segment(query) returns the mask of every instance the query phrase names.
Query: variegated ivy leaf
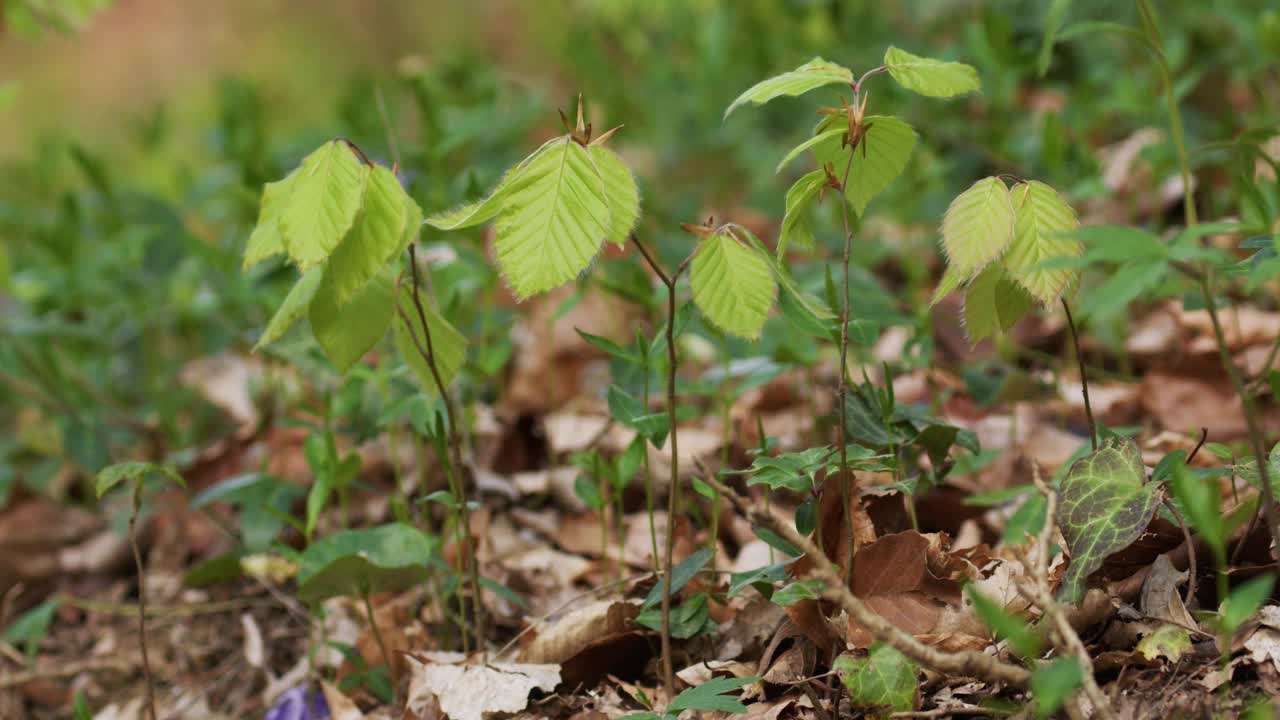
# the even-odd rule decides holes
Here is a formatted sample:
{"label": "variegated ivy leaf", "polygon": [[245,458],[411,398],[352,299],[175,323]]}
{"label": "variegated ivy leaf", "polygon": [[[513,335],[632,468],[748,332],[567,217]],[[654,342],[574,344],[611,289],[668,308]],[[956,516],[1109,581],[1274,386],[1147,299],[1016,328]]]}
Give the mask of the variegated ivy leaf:
{"label": "variegated ivy leaf", "polygon": [[352,228],[361,205],[370,168],[361,162],[346,142],[334,140],[326,143],[306,158],[294,179],[289,182],[287,201],[278,219],[284,250],[303,272],[326,260]]}
{"label": "variegated ivy leaf", "polygon": [[611,232],[611,215],[602,175],[586,149],[567,136],[539,153],[513,182],[497,218],[495,248],[499,267],[520,300],[555,287],[574,278],[587,267]]}
{"label": "variegated ivy leaf", "polygon": [[918,689],[918,670],[915,664],[898,650],[878,641],[873,643],[867,657],[840,656],[834,662],[832,668],[836,671],[849,693],[853,707],[883,710],[883,717],[893,712],[910,712],[914,707]]}
{"label": "variegated ivy leaf", "polygon": [[769,255],[739,240],[730,229],[724,229],[701,241],[691,264],[691,284],[695,303],[712,324],[729,333],[750,339],[758,337],[775,298],[776,287],[769,261]]}
{"label": "variegated ivy leaf", "polygon": [[999,265],[993,264],[988,266],[966,287],[964,303],[964,318],[966,333],[971,344],[975,344],[987,337],[991,337],[1008,330],[1033,307],[1034,301],[1028,293],[1010,279]]}
{"label": "variegated ivy leaf", "polygon": [[973,67],[963,63],[942,61],[918,56],[890,45],[886,52],[883,61],[889,72],[900,85],[919,94],[934,97],[950,97],[980,90],[980,82],[977,72]]}
{"label": "variegated ivy leaf", "polygon": [[970,278],[1005,252],[1014,239],[1015,215],[1011,195],[1003,181],[996,177],[987,177],[976,182],[953,200],[944,216],[941,229],[943,246],[948,258],[948,267],[962,279]]}
{"label": "variegated ivy leaf", "polygon": [[815,58],[794,70],[759,82],[741,94],[726,110],[725,118],[741,105],[748,103],[759,105],[781,96],[797,96],[822,86],[833,84],[851,85],[853,81],[852,72],[848,69],[815,56]]}
{"label": "variegated ivy leaf", "polygon": [[1111,438],[1102,447],[1072,464],[1061,484],[1057,520],[1060,530],[1068,545],[1070,563],[1059,590],[1059,597],[1074,604],[1083,596],[1087,577],[1101,567],[1106,557],[1127,547],[1143,533],[1161,500],[1156,484],[1147,482],[1140,452],[1133,440],[1128,438]]}
{"label": "variegated ivy leaf", "polygon": [[398,351],[415,374],[419,384],[428,395],[438,395],[438,387],[430,366],[423,355],[424,350],[431,352],[442,384],[447,388],[465,362],[467,339],[438,313],[424,294],[419,292],[418,297],[428,328],[430,346],[426,341],[428,334],[424,334],[411,286],[405,285],[400,290],[397,301],[404,316],[410,319],[411,326],[400,320],[394,322],[394,336]]}
{"label": "variegated ivy leaf", "polygon": [[1079,257],[1083,252],[1082,243],[1068,234],[1080,225],[1074,211],[1050,186],[1038,181],[1029,181],[1015,186],[1011,192],[1015,211],[1014,237],[1004,257],[1004,266],[1014,280],[1043,305],[1053,304],[1078,278],[1078,269],[1045,267],[1046,260],[1063,257]]}
{"label": "variegated ivy leaf", "polygon": [[[897,118],[889,116],[869,116],[864,119],[865,133],[856,148],[842,147],[842,132],[834,136],[826,135],[824,140],[813,146],[820,168],[830,164],[836,177],[843,182],[847,176],[846,197],[856,212],[862,215],[871,199],[885,189],[904,170],[916,143],[916,133],[908,124]],[[837,120],[829,119],[819,125],[819,132],[824,134],[830,131]]]}
{"label": "variegated ivy leaf", "polygon": [[345,304],[339,306],[336,295],[322,282],[309,307],[309,317],[313,333],[322,350],[340,372],[345,372],[370,350],[385,334],[394,314],[392,273],[388,267],[378,274]]}
{"label": "variegated ivy leaf", "polygon": [[814,240],[808,217],[810,208],[814,203],[827,180],[824,170],[816,170],[805,175],[798,179],[787,192],[785,213],[776,250],[776,257],[784,258],[787,247],[793,242],[807,248],[813,246]]}

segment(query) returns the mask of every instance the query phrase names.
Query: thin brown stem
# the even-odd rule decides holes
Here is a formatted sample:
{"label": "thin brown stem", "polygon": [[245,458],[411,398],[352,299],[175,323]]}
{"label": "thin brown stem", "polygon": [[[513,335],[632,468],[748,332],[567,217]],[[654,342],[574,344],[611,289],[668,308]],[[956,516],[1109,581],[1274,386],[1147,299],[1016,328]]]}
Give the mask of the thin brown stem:
{"label": "thin brown stem", "polygon": [[896,649],[913,660],[944,675],[972,677],[1025,689],[1031,676],[1027,670],[981,652],[971,651],[946,652],[925,644],[891,623],[853,594],[841,578],[840,570],[815,543],[795,530],[793,525],[754,505],[711,476],[706,480],[716,491],[725,497],[753,523],[767,527],[803,551],[813,563],[805,575],[822,583],[824,596],[840,605],[848,615],[876,639]]}
{"label": "thin brown stem", "polygon": [[145,685],[145,699],[150,720],[157,720],[158,716],[156,710],[154,694],[154,683],[150,665],[147,647],[146,606],[146,582],[143,562],[137,538],[136,525],[137,517],[141,510],[142,498],[142,483],[140,478],[134,488],[132,513],[129,520],[128,533],[135,564],[138,586],[138,620],[140,653]]}
{"label": "thin brown stem", "polygon": [[679,466],[675,387],[678,361],[674,332],[676,309],[676,282],[692,257],[686,258],[672,275],[667,275],[634,233],[633,242],[649,265],[667,287],[667,322],[665,332],[668,358],[667,379],[667,410],[669,427],[670,459],[669,486],[663,572],[663,590],[661,612],[661,641],[663,680],[668,701],[674,697],[674,676],[671,647],[670,622],[671,597],[672,593],[671,574],[673,564],[674,536],[679,490]]}
{"label": "thin brown stem", "polygon": [[[847,413],[847,398],[848,390],[847,373],[848,327],[850,308],[850,271],[852,236],[849,201],[845,194],[856,147],[851,146],[849,158],[841,181],[840,196],[844,234],[844,241],[842,265],[843,271],[843,287],[840,336],[840,359],[838,371],[837,398],[839,414],[839,431],[838,446],[841,477],[840,484],[844,532],[848,532],[848,559],[845,571],[847,577],[852,574],[852,561],[856,548],[852,518],[850,476],[847,453],[848,434]],[[860,88],[862,79],[857,82]],[[871,70],[863,78],[871,74]]]}
{"label": "thin brown stem", "polygon": [[1084,358],[1082,354],[1077,331],[1070,309],[1064,296],[1061,301],[1068,323],[1081,379],[1083,400],[1090,434],[1091,448],[1096,451],[1098,447],[1098,433],[1090,401],[1086,371]]}
{"label": "thin brown stem", "polygon": [[451,458],[446,463],[455,494],[455,502],[458,506],[462,527],[462,538],[463,560],[468,566],[469,583],[471,588],[475,627],[474,632],[478,649],[483,653],[486,647],[485,641],[486,621],[479,581],[478,559],[472,544],[470,509],[464,496],[463,463],[461,448],[462,443],[460,427],[461,419],[440,373],[436,360],[427,318],[419,293],[420,283],[415,247],[411,243],[409,249],[412,284],[412,298],[424,336],[425,350],[419,344],[418,348],[429,368],[447,413],[448,443]]}

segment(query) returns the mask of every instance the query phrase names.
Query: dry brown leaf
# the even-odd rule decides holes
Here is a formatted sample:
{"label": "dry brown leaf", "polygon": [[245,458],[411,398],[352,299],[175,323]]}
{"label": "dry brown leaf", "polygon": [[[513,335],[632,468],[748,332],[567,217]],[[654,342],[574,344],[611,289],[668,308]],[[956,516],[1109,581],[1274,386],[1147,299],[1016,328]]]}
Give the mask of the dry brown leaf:
{"label": "dry brown leaf", "polygon": [[364,716],[355,703],[335,687],[322,679],[320,683],[322,691],[329,709],[331,720],[363,720]]}
{"label": "dry brown leaf", "polygon": [[[954,577],[963,573],[958,567],[942,558],[941,538],[931,538],[914,531],[909,531],[885,536],[859,549],[855,559],[851,582],[851,590],[870,607],[899,628],[914,635],[927,635],[936,626],[945,608],[960,605],[960,585]],[[857,647],[868,647],[874,638],[850,618],[848,628],[848,640]]]}
{"label": "dry brown leaf", "polygon": [[1178,572],[1166,554],[1160,554],[1154,561],[1143,585],[1140,598],[1140,609],[1147,617],[1187,628],[1198,628],[1199,626],[1184,605],[1178,586],[1187,580],[1188,572]]}
{"label": "dry brown leaf", "polygon": [[600,600],[576,609],[552,621],[536,622],[517,658],[523,663],[560,665],[563,679],[567,684],[593,683],[606,673],[634,671],[642,666],[649,653],[641,629],[633,622],[639,613],[639,606],[633,602]]}
{"label": "dry brown leaf", "polygon": [[551,693],[559,684],[561,677],[559,665],[550,664],[527,664],[494,662],[484,665],[459,665],[461,658],[457,653],[426,653],[408,656],[410,671],[410,685],[406,707],[410,712],[422,713],[435,700],[451,720],[484,720],[486,713],[519,712],[527,707],[530,693],[536,689]]}

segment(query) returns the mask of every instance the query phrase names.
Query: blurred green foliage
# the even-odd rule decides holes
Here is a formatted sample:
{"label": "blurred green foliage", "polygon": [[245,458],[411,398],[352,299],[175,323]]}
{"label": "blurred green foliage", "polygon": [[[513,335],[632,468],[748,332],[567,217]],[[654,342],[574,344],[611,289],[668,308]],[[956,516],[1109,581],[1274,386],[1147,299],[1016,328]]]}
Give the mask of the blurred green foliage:
{"label": "blurred green foliage", "polygon": [[[555,4],[480,3],[472,12],[432,5],[412,12],[366,11],[376,31],[353,34],[349,74],[339,79],[323,73],[343,58],[343,48],[318,47],[290,33],[291,14],[272,16],[280,27],[254,28],[272,62],[221,78],[203,76],[163,102],[130,105],[90,119],[105,126],[83,136],[52,117],[36,135],[7,138],[8,146],[22,148],[0,166],[0,409],[0,502],[19,482],[38,492],[67,492],[55,481],[68,462],[83,478],[120,456],[191,453],[229,430],[225,417],[177,379],[186,362],[222,352],[246,352],[294,279],[279,263],[241,273],[240,260],[264,182],[282,177],[306,152],[333,136],[349,137],[377,161],[398,160],[410,193],[424,209],[446,208],[475,197],[535,144],[560,128],[555,109],[571,110],[581,92],[597,129],[625,125],[612,144],[632,166],[642,189],[642,236],[654,239],[665,262],[679,262],[691,244],[678,225],[711,215],[748,224],[763,216],[773,234],[782,215],[785,189],[803,169],[773,173],[778,157],[811,131],[789,100],[721,121],[727,103],[754,82],[820,55],[860,71],[878,65],[887,45],[975,65],[983,81],[981,94],[941,104],[911,95],[888,82],[870,83],[871,107],[883,102],[924,133],[904,176],[873,204],[855,239],[854,291],[871,336],[892,324],[917,330],[916,354],[904,353],[904,364],[927,362],[931,346],[926,300],[937,265],[935,227],[950,198],[979,176],[1002,173],[1041,178],[1080,202],[1108,199],[1098,149],[1165,122],[1157,75],[1142,47],[1096,23],[1135,24],[1134,8],[1101,1],[964,3],[917,0],[895,4],[825,0],[580,0]],[[1255,182],[1256,143],[1276,134],[1280,16],[1269,2],[1162,2],[1162,26],[1202,188],[1197,196],[1206,217],[1238,216],[1249,228],[1272,232],[1280,203],[1276,182]],[[516,312],[494,301],[502,292],[477,236],[449,236],[454,259],[432,277],[439,305],[476,347],[461,383],[464,398],[493,399],[498,375],[513,351],[508,332]],[[391,421],[426,422],[424,409],[394,398],[412,395],[404,368],[365,369],[342,382],[304,337],[273,348],[318,382],[344,423],[362,437]],[[805,363],[815,352],[814,341],[775,316],[757,346],[728,340],[728,350]],[[0,120],[24,109],[24,96],[43,75],[26,65],[13,81],[0,83]],[[5,2],[4,57],[14,56],[13,44],[52,42],[23,32],[13,19],[32,2]],[[1161,142],[1142,152],[1156,179],[1176,175],[1173,151]],[[805,288],[820,294],[826,283],[822,261],[794,269]],[[813,228],[820,244],[837,245],[839,216],[825,211]],[[617,280],[629,262],[605,258],[600,277]],[[402,53],[375,60],[379,31]],[[453,39],[429,29],[432,12],[445,14]],[[285,97],[271,90],[293,76],[301,86]],[[78,2],[86,23],[100,3]],[[413,49],[414,27],[433,42]],[[1177,207],[1155,224],[1179,222]],[[446,236],[426,229],[427,243]]]}

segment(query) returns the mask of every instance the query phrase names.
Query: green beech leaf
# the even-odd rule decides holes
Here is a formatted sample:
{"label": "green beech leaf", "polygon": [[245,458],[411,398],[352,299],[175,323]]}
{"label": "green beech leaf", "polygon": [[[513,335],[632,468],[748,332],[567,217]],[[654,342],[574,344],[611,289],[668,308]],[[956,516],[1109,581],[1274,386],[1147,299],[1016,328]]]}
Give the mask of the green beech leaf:
{"label": "green beech leaf", "polygon": [[304,160],[290,191],[279,221],[284,247],[291,259],[304,271],[328,258],[354,224],[361,202],[369,170],[344,142],[335,140],[326,143]]}
{"label": "green beech leaf", "polygon": [[278,308],[254,348],[254,352],[279,339],[305,313],[321,284],[324,271],[323,265],[307,270],[298,280]]}
{"label": "green beech leaf", "polygon": [[[438,395],[438,387],[429,365],[419,349],[419,344],[424,351],[428,347],[422,327],[422,322],[414,302],[412,286],[406,284],[401,286],[397,300],[400,310],[393,319],[393,332],[398,352],[412,370],[422,390],[431,396]],[[467,339],[436,311],[426,294],[418,293],[426,321],[431,342],[430,347],[441,382],[447,388],[464,364],[466,356]],[[413,324],[411,329],[404,324],[405,316]]]}
{"label": "green beech leaf", "polygon": [[604,189],[610,211],[610,227],[607,239],[618,246],[624,246],[639,217],[639,191],[634,177],[631,171],[619,156],[611,150],[601,145],[591,145],[588,150],[604,183]]}
{"label": "green beech leaf", "polygon": [[1057,520],[1068,547],[1070,562],[1059,592],[1060,597],[1073,603],[1082,598],[1087,577],[1101,567],[1106,557],[1127,547],[1145,530],[1160,501],[1158,489],[1154,483],[1147,483],[1139,449],[1132,439],[1115,437],[1107,440],[1102,447],[1072,464],[1061,484]]}
{"label": "green beech leaf", "polygon": [[452,210],[434,214],[426,219],[427,224],[441,230],[453,230],[482,224],[496,217],[501,210],[505,200],[515,187],[515,183],[530,166],[546,151],[564,140],[561,136],[545,143],[515,166],[506,172],[489,195],[477,201],[465,204]]}
{"label": "green beech leaf", "polygon": [[370,350],[385,334],[393,314],[393,282],[389,271],[384,271],[372,279],[356,296],[340,307],[335,294],[322,283],[309,308],[309,317],[314,336],[325,354],[340,372],[345,372]]}
{"label": "green beech leaf", "polygon": [[702,241],[691,263],[691,283],[695,303],[712,324],[729,333],[750,339],[758,337],[775,299],[776,285],[768,261],[758,250],[744,245],[726,229]]}
{"label": "green beech leaf", "polygon": [[296,169],[282,180],[265,184],[261,202],[258,222],[251,234],[244,253],[243,267],[247,268],[269,257],[286,252],[280,225],[280,220],[301,170]]}
{"label": "green beech leaf", "polygon": [[611,231],[610,211],[602,177],[585,149],[566,136],[540,152],[513,182],[497,220],[495,247],[499,267],[520,300],[558,286],[576,277],[591,261]]}
{"label": "green beech leaf", "polygon": [[970,343],[975,344],[987,337],[992,337],[1009,329],[1034,306],[1034,301],[1028,293],[1010,279],[999,265],[988,265],[966,288],[964,306],[965,327]]}
{"label": "green beech leaf", "polygon": [[120,483],[127,480],[137,482],[149,474],[159,474],[182,487],[186,486],[185,482],[174,466],[169,464],[160,464],[136,461],[132,461],[114,464],[102,469],[96,477],[95,486],[96,495],[100,498]]}
{"label": "green beech leaf", "polygon": [[781,96],[798,96],[816,88],[831,84],[851,85],[853,81],[852,72],[846,68],[817,57],[792,71],[761,81],[738,96],[723,114],[725,118],[741,105],[748,103],[759,105]]}
{"label": "green beech leaf", "polygon": [[340,307],[344,305],[399,252],[406,233],[406,224],[413,214],[408,206],[414,204],[391,171],[378,165],[370,171],[361,209],[352,229],[332,253],[326,264],[324,283],[325,291],[333,294],[334,301]]}
{"label": "green beech leaf", "polygon": [[965,283],[967,279],[965,275],[952,266],[948,265],[933,295],[930,305],[932,307]]}
{"label": "green beech leaf", "polygon": [[976,70],[971,66],[963,63],[942,61],[918,56],[890,45],[886,52],[883,62],[895,80],[905,88],[926,96],[946,98],[979,90],[981,84]]}
{"label": "green beech leaf", "polygon": [[1079,257],[1083,251],[1081,242],[1065,234],[1075,230],[1079,224],[1074,211],[1049,185],[1036,181],[1030,181],[1016,185],[1012,192],[1016,216],[1014,238],[1005,255],[1004,264],[1010,275],[1043,305],[1048,306],[1058,299],[1078,277],[1078,271],[1071,268],[1045,268],[1040,266],[1050,259],[1064,257]]}
{"label": "green beech leaf", "polygon": [[881,718],[893,712],[908,712],[914,708],[918,686],[916,665],[899,651],[881,642],[873,643],[866,657],[841,656],[834,661],[833,667],[848,691],[852,706],[876,710]]}
{"label": "green beech leaf", "polygon": [[1015,213],[1011,195],[1003,181],[996,177],[988,177],[977,181],[953,200],[944,216],[941,229],[943,246],[948,258],[949,271],[954,270],[961,279],[971,277],[1005,252],[1014,239]]}
{"label": "green beech leaf", "polygon": [[813,319],[820,321],[835,318],[834,314],[823,301],[802,290],[796,282],[779,256],[775,257],[751,231],[741,225],[731,224],[726,226],[726,230],[739,239],[749,244],[768,264],[774,280],[785,292],[798,308]]}
{"label": "green beech leaf", "polygon": [[848,168],[846,196],[858,214],[862,215],[871,199],[885,189],[904,170],[916,143],[916,133],[908,124],[897,118],[888,116],[868,116],[864,121],[865,133],[858,146],[852,149],[841,147],[841,138],[828,139],[814,147],[820,167],[830,163],[837,178],[843,181]]}
{"label": "green beech leaf", "polygon": [[827,180],[825,170],[816,170],[803,176],[795,182],[786,194],[786,208],[777,246],[776,257],[780,259],[784,257],[788,245],[793,242],[806,248],[814,246],[814,240],[808,217],[809,210],[818,197]]}
{"label": "green beech leaf", "polygon": [[303,552],[298,571],[299,597],[303,602],[313,605],[334,596],[362,596],[367,593],[388,592],[403,589],[425,580],[431,556],[438,551],[439,541],[406,524],[395,523],[372,528],[341,531],[315,541]]}

